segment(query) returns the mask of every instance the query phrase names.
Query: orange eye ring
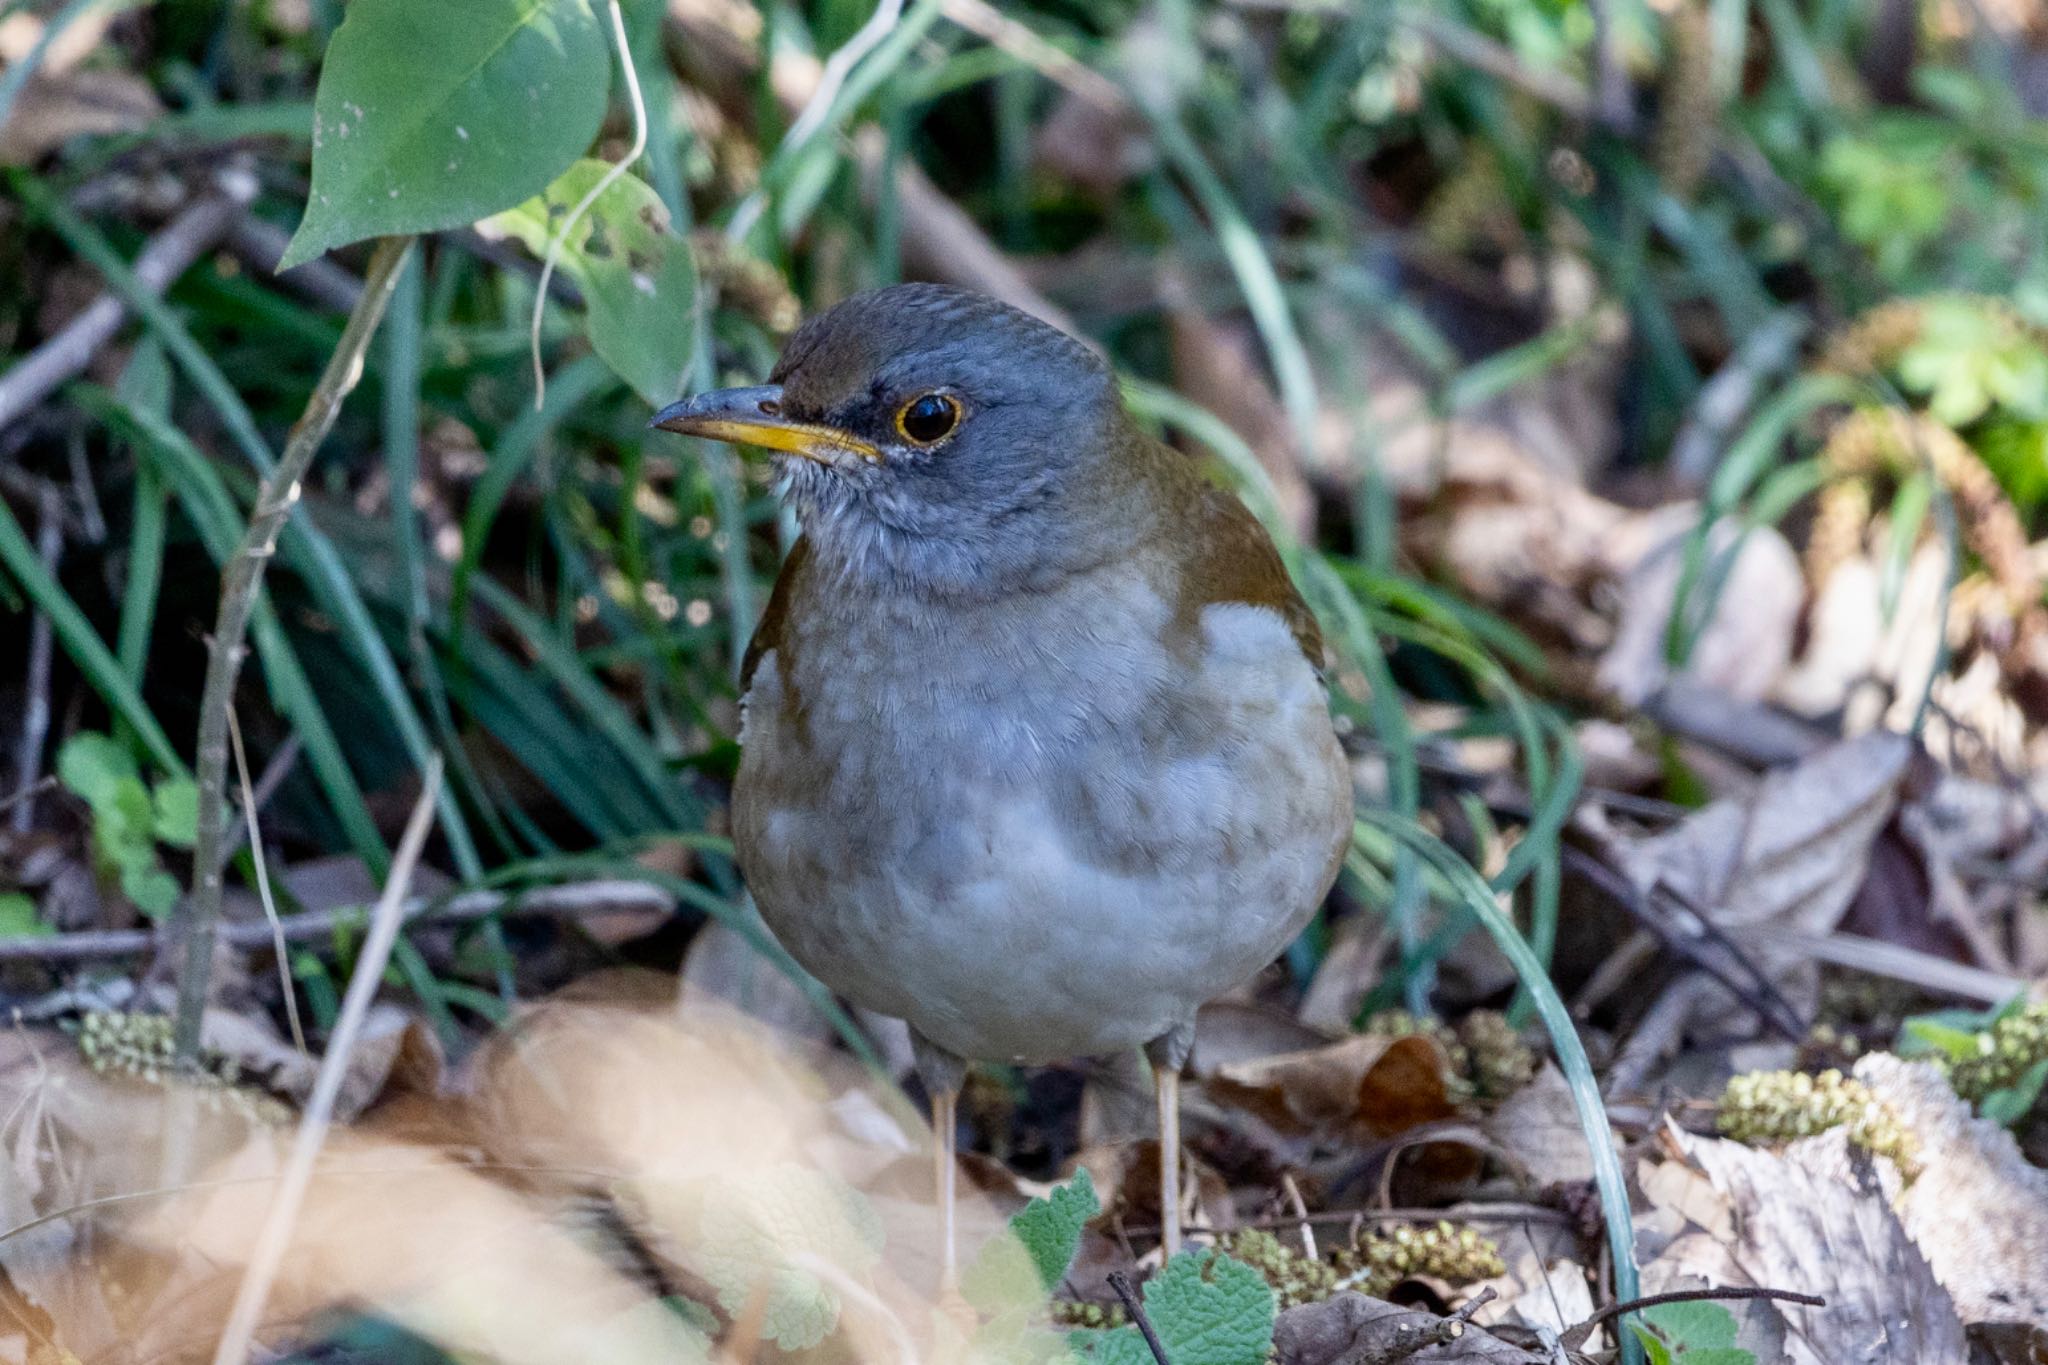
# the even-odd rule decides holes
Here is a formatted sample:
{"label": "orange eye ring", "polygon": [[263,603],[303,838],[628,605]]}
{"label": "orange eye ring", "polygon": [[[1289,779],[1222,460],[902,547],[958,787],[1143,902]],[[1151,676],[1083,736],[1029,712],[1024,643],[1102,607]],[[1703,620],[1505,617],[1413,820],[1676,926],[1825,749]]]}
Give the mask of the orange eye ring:
{"label": "orange eye ring", "polygon": [[912,399],[899,409],[895,417],[895,429],[906,440],[916,445],[929,446],[944,440],[956,430],[964,414],[960,403],[950,395],[937,392],[928,392]]}

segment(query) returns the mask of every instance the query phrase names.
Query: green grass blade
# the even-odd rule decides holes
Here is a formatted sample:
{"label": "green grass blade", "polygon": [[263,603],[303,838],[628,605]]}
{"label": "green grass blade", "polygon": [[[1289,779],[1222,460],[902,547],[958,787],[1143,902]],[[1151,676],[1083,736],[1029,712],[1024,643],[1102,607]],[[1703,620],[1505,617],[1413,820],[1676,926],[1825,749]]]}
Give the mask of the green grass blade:
{"label": "green grass blade", "polygon": [[[148,327],[219,416],[239,449],[259,473],[268,474],[276,459],[256,427],[253,416],[220,369],[168,304],[140,284],[130,267],[101,234],[34,177],[16,173],[10,181],[32,213],[53,226],[71,249],[93,266]],[[341,557],[301,503],[291,514],[284,546],[326,612],[340,624],[415,764],[423,769],[433,753],[423,724],[390,653]],[[436,807],[449,840],[474,847],[453,790],[443,784]]]}
{"label": "green grass blade", "polygon": [[1593,1070],[1565,1006],[1540,961],[1496,901],[1494,891],[1464,860],[1408,817],[1385,811],[1362,811],[1360,823],[1379,830],[1419,856],[1455,894],[1462,906],[1480,921],[1516,971],[1552,1041],[1553,1049],[1571,1090],[1574,1106],[1591,1154],[1612,1263],[1616,1300],[1629,1300],[1640,1296],[1627,1185]]}
{"label": "green grass blade", "polygon": [[117,659],[100,638],[87,617],[44,566],[31,541],[2,498],[0,502],[0,561],[13,575],[25,594],[49,619],[57,639],[95,691],[99,693],[117,717],[130,726],[154,760],[166,773],[189,779],[191,772],[171,743]]}
{"label": "green grass blade", "polygon": [[[300,738],[312,773],[349,844],[374,874],[381,876],[391,857],[332,727],[266,593],[260,600],[251,622],[252,640],[274,704]],[[75,385],[68,394],[82,409],[131,438],[149,458],[146,465],[162,483],[176,488],[186,517],[217,564],[225,562],[241,539],[243,520],[217,471],[188,439],[164,417],[87,385]]]}

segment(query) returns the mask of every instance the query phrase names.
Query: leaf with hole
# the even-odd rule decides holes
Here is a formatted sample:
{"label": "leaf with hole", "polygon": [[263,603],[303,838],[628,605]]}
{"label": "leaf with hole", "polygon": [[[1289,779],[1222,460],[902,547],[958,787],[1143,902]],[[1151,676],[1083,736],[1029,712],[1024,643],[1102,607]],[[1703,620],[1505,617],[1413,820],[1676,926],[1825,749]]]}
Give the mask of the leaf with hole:
{"label": "leaf with hole", "polygon": [[[677,398],[694,353],[696,273],[687,244],[670,230],[667,211],[652,189],[639,179],[623,174],[601,192],[562,242],[558,263],[585,294],[588,333],[595,352],[648,403],[658,406]],[[576,207],[611,168],[604,162],[587,159],[578,161],[541,194],[478,225],[484,232],[515,236],[537,256],[544,258],[550,243]]]}
{"label": "leaf with hole", "polygon": [[610,83],[606,40],[589,0],[353,0],[327,49],[315,99],[311,188],[305,215],[277,268],[290,269],[332,248],[373,236],[431,231],[465,225],[535,194],[591,144],[599,129]]}

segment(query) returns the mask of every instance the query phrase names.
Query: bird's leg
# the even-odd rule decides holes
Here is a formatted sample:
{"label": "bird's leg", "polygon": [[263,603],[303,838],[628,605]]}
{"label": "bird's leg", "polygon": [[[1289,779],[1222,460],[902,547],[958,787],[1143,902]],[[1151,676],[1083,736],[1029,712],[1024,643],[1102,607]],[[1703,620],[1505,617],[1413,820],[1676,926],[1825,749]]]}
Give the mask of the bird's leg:
{"label": "bird's leg", "polygon": [[940,1292],[947,1295],[958,1290],[955,1205],[957,1089],[933,1093],[931,1101],[935,1139],[935,1191],[941,1247]]}
{"label": "bird's leg", "polygon": [[1179,1089],[1180,1076],[1190,1056],[1195,1036],[1192,1020],[1176,1026],[1147,1045],[1146,1052],[1154,1071],[1159,1127],[1160,1196],[1162,1224],[1162,1252],[1169,1259],[1181,1249],[1181,1155]]}
{"label": "bird's leg", "polygon": [[940,1240],[941,1271],[940,1290],[942,1297],[958,1295],[958,1274],[955,1231],[956,1137],[957,1100],[965,1075],[965,1063],[961,1058],[932,1044],[913,1028],[911,1035],[916,1069],[930,1099],[934,1131],[935,1198]]}
{"label": "bird's leg", "polygon": [[1179,1125],[1179,1072],[1162,1068],[1155,1075],[1159,1130],[1160,1196],[1162,1216],[1162,1254],[1169,1259],[1181,1250],[1181,1210],[1180,1177],[1181,1153]]}

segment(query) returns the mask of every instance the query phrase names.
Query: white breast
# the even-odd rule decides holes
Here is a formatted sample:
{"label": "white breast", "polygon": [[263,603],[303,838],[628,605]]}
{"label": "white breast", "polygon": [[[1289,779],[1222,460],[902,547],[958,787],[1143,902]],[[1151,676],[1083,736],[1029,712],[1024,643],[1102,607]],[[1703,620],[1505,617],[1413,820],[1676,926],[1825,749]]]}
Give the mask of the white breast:
{"label": "white breast", "polygon": [[[878,612],[862,618],[863,640],[795,641],[796,678],[773,653],[761,660],[748,701],[734,817],[747,874],[764,916],[789,950],[828,985],[864,1005],[905,1018],[934,1042],[965,1057],[1045,1059],[1131,1047],[1159,1035],[1272,959],[1311,916],[1331,880],[1352,819],[1349,783],[1318,679],[1277,613],[1245,604],[1206,608],[1198,668],[1157,646],[1167,609],[1145,586],[1051,601],[1032,629],[995,631],[970,612],[947,622]],[[810,665],[824,654],[879,661],[863,677]],[[800,719],[784,703],[792,684],[804,702]]]}

